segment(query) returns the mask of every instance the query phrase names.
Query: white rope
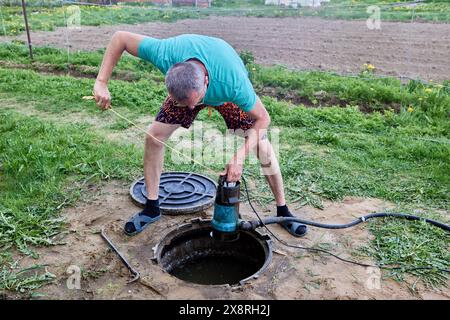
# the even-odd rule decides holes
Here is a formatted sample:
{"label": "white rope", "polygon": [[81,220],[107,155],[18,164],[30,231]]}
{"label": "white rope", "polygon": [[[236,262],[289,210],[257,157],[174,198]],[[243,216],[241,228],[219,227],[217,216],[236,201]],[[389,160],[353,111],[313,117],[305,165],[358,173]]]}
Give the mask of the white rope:
{"label": "white rope", "polygon": [[157,138],[146,130],[142,128],[135,123],[131,120],[121,114],[111,107],[110,108],[106,110],[110,110],[112,112],[117,116],[123,119],[132,125],[139,130],[152,138],[166,147],[172,151],[173,151],[200,166],[206,169],[211,173],[216,173],[214,170],[200,162],[196,160],[191,156],[189,156],[175,149],[165,142]]}

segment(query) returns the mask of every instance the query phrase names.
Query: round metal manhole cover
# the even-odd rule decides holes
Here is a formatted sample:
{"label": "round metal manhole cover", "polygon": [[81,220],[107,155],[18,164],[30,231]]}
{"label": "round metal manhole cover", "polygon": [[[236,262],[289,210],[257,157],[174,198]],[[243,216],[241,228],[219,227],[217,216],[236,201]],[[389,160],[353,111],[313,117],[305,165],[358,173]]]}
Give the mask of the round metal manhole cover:
{"label": "round metal manhole cover", "polygon": [[[159,189],[159,198],[160,208],[163,214],[173,215],[180,214],[186,214],[198,212],[206,209],[212,206],[215,198],[217,185],[212,179],[195,173],[183,172],[163,172],[161,175]],[[135,180],[130,189],[130,195],[134,203],[142,207],[145,205],[147,198],[147,192],[144,177]]]}

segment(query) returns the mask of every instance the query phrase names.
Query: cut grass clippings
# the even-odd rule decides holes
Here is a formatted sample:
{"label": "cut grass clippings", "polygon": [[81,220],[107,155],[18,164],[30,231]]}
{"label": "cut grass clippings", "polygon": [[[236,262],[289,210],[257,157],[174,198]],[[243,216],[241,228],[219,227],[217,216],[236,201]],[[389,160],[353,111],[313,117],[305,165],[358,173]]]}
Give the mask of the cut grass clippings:
{"label": "cut grass clippings", "polygon": [[[369,222],[369,230],[374,236],[369,245],[361,249],[364,253],[373,258],[381,265],[397,266],[403,269],[388,271],[389,275],[400,282],[405,282],[414,294],[417,292],[417,285],[420,281],[428,287],[435,288],[442,285],[448,287],[449,274],[438,270],[439,269],[445,269],[449,270],[450,262],[449,242],[450,240],[448,232],[438,228],[424,221],[416,222],[401,219],[387,218]],[[417,211],[413,214],[426,218],[442,221],[442,216],[432,212]],[[410,206],[403,208],[397,208],[394,212],[413,212]],[[411,270],[406,269],[410,266],[416,266],[433,268],[430,270],[421,269]],[[449,219],[443,222],[449,223]],[[414,276],[411,281],[411,275]]]}

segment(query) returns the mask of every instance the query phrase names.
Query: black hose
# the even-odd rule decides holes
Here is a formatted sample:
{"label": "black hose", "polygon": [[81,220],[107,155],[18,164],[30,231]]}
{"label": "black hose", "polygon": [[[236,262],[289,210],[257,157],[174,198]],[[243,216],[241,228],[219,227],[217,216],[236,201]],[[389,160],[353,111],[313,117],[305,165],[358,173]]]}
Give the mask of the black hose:
{"label": "black hose", "polygon": [[447,231],[450,231],[450,226],[440,222],[433,220],[429,219],[408,214],[396,213],[373,213],[359,218],[349,223],[345,224],[328,224],[311,221],[306,220],[295,217],[272,217],[266,218],[261,221],[244,221],[240,223],[240,228],[244,230],[252,230],[265,225],[269,224],[273,224],[283,222],[296,222],[316,227],[330,229],[342,229],[352,227],[358,224],[366,221],[373,218],[390,217],[403,218],[409,220],[422,220],[435,226]]}
{"label": "black hose", "polygon": [[[401,270],[405,271],[422,270],[437,270],[446,273],[450,273],[449,269],[438,268],[429,266],[408,266],[388,267],[384,265],[373,265],[350,260],[341,257],[329,251],[323,249],[310,247],[305,247],[298,245],[291,244],[277,237],[266,225],[252,204],[244,176],[242,176],[248,201],[251,208],[259,220],[257,221],[242,221],[239,226],[243,230],[252,230],[260,226],[264,227],[276,240],[286,246],[307,251],[327,254],[341,261],[352,264],[364,267],[375,267],[387,270]],[[387,213],[375,213],[363,217],[347,225],[351,226],[367,220],[367,217],[373,218],[379,215],[385,216]],[[448,230],[448,226],[439,222],[434,221],[438,227],[444,226],[443,229]],[[293,217],[282,217],[287,221],[292,218],[297,221],[297,218]],[[391,215],[401,215],[403,218],[405,215],[397,213],[389,213]],[[415,220],[420,220],[421,218],[415,216],[411,216]],[[300,219],[299,220],[307,223],[311,222]]]}

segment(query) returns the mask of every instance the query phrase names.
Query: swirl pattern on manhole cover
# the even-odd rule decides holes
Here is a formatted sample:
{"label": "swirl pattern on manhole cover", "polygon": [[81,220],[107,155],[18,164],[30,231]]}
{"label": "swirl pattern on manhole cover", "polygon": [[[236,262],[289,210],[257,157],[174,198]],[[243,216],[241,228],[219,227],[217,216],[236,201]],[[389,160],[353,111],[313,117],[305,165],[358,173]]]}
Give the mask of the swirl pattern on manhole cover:
{"label": "swirl pattern on manhole cover", "polygon": [[[186,172],[163,172],[161,175],[159,189],[159,202],[162,213],[170,215],[195,213],[211,207],[214,202],[217,186],[213,180],[205,176],[194,173]],[[130,195],[134,203],[142,207],[145,205],[147,198],[147,190],[144,177],[141,177],[133,183],[130,189]]]}

